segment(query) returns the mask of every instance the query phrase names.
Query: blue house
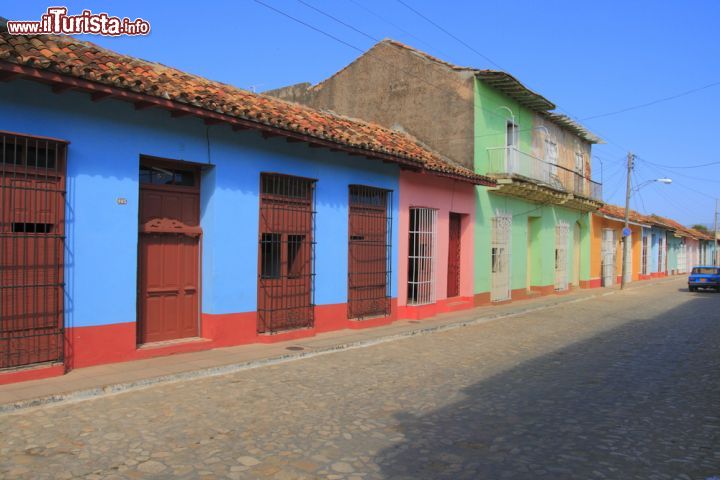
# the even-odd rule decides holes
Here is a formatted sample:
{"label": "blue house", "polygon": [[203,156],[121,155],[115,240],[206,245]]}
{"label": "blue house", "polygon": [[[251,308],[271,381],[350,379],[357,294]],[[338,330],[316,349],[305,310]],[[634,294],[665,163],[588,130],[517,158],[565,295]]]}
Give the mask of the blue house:
{"label": "blue house", "polygon": [[401,169],[477,185],[493,185],[489,179],[450,163],[400,132],[240,90],[157,64],[122,55],[69,37],[8,35],[0,26],[0,235],[1,242],[0,369],[47,363],[47,369],[34,369],[36,379],[77,367],[243,343],[276,341],[341,328],[362,328],[396,320],[397,273],[402,261],[398,257],[398,230],[399,176]]}
{"label": "blue house", "polygon": [[643,249],[641,265],[641,279],[656,278],[666,276],[668,271],[667,267],[668,249],[668,230],[651,217],[647,217],[650,223],[649,227],[643,228]]}

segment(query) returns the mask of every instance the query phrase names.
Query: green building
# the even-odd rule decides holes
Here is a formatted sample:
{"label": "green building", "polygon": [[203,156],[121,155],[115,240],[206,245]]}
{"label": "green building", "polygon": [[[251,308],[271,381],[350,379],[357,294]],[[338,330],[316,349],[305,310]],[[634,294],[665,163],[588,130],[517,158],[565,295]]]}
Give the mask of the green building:
{"label": "green building", "polygon": [[[601,185],[591,180],[591,145],[601,141],[569,118],[552,112],[554,105],[504,72],[476,71],[474,81],[474,169],[497,179],[498,187],[494,189],[478,189],[476,217],[486,220],[476,225],[476,293],[488,292],[490,301],[499,301],[536,294],[543,294],[566,290],[571,286],[587,286],[590,278],[591,213],[601,206]],[[481,274],[490,271],[491,275]]]}
{"label": "green building", "polygon": [[337,73],[316,85],[304,83],[266,92],[270,95],[378,123],[409,134],[450,161],[497,179],[498,187],[477,187],[473,242],[474,300],[477,305],[563,290],[589,284],[591,236],[590,214],[602,205],[601,185],[591,180],[591,146],[602,141],[568,117],[553,112],[554,104],[525,86],[508,73],[454,65],[392,40],[383,40]]}

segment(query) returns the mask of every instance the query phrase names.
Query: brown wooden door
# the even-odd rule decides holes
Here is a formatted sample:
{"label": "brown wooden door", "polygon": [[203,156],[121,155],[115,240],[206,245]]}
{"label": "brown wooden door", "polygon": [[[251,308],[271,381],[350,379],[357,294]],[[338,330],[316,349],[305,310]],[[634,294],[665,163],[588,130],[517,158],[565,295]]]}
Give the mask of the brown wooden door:
{"label": "brown wooden door", "polygon": [[312,201],[314,184],[312,180],[275,174],[262,174],[260,208],[258,266],[258,317],[257,332],[270,333],[290,329],[312,327],[314,319],[314,308],[312,295],[313,283],[313,214]]}
{"label": "brown wooden door", "polygon": [[0,134],[0,224],[0,368],[14,367],[63,359],[63,290],[65,163],[65,145],[49,140]]}
{"label": "brown wooden door", "polygon": [[174,179],[163,184],[162,178],[168,177],[171,168],[163,163],[158,179],[154,179],[155,172],[152,166],[143,166],[144,170],[150,172],[145,178],[141,175],[140,206],[140,219],[138,301],[138,344],[194,337],[198,335],[199,308],[199,246],[201,231],[199,224],[199,195],[196,172],[180,170],[181,174],[190,175],[193,180],[183,180],[185,185]]}
{"label": "brown wooden door", "polygon": [[461,228],[461,215],[456,213],[451,212],[449,216],[449,231],[448,254],[448,265],[447,298],[459,296],[460,292],[460,280]]}
{"label": "brown wooden door", "polygon": [[348,317],[352,319],[390,314],[390,305],[388,287],[390,271],[388,261],[388,203],[389,193],[383,190],[361,186],[350,186],[349,229],[348,270]]}

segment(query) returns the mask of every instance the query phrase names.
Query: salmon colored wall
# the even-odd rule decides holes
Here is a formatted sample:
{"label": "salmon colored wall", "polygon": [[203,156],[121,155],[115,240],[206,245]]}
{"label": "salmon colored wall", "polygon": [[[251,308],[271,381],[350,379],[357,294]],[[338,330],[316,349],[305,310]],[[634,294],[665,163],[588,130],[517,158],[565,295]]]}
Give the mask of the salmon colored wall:
{"label": "salmon colored wall", "polygon": [[436,230],[437,234],[437,245],[435,270],[436,301],[447,299],[447,269],[449,222],[449,212],[463,214],[461,226],[461,260],[460,297],[473,297],[473,265],[474,261],[473,236],[475,217],[475,187],[467,183],[420,173],[401,171],[400,178],[400,200],[398,225],[399,229],[398,254],[398,306],[407,306],[407,287],[409,212],[410,207],[424,207],[438,210]]}
{"label": "salmon colored wall", "polygon": [[[617,256],[616,271],[618,279],[622,273],[622,236],[623,222],[612,220],[592,214],[591,227],[591,286],[600,286],[601,274],[601,268],[602,230],[608,228],[615,229],[618,242],[616,247],[619,254]],[[642,227],[630,224],[632,235],[632,281],[638,280],[641,266],[642,246]]]}

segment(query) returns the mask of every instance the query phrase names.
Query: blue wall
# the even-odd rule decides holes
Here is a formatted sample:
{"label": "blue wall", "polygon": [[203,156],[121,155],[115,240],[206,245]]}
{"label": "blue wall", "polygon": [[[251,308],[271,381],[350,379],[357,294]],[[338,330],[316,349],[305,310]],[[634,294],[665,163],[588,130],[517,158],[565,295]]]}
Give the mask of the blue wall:
{"label": "blue wall", "polygon": [[[397,296],[398,194],[398,166],[320,149],[311,149],[304,143],[288,143],[280,138],[265,140],[256,132],[234,132],[227,126],[206,126],[196,118],[172,119],[167,112],[153,109],[135,111],[132,104],[111,100],[95,103],[85,94],[74,92],[56,95],[47,86],[25,81],[0,83],[0,130],[58,138],[70,141],[67,170],[66,325],[72,327],[136,321],[136,295],[139,156],[143,154],[210,164],[203,174],[201,189],[201,224],[203,228],[203,287],[202,310],[206,313],[230,313],[254,311],[256,307],[259,175],[261,171],[299,175],[316,179],[316,304],[343,303],[347,301],[347,200],[349,184],[363,184],[393,190],[393,254],[392,297]],[[117,198],[127,198],[127,205],[118,205]]]}

